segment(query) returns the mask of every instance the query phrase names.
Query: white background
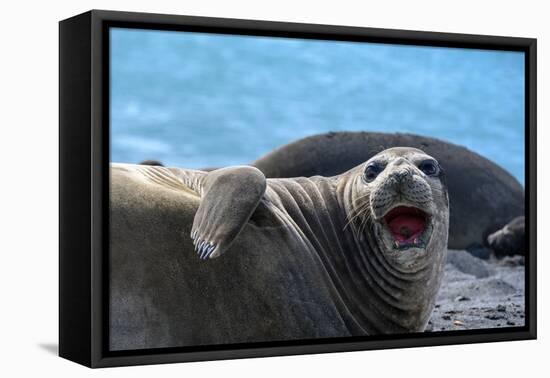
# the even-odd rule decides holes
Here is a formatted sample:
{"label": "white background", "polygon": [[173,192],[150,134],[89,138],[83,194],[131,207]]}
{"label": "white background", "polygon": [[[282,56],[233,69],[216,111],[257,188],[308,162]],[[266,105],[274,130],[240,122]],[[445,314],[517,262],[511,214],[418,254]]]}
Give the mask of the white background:
{"label": "white background", "polygon": [[[280,0],[250,1],[243,0],[115,1],[7,1],[3,3],[0,39],[0,89],[1,93],[0,118],[2,174],[0,184],[1,217],[0,304],[0,374],[4,377],[27,376],[152,376],[297,376],[341,376],[345,374],[368,376],[429,376],[462,377],[466,374],[503,377],[548,371],[550,355],[549,328],[546,319],[549,301],[542,298],[548,291],[550,269],[543,239],[549,221],[541,215],[550,210],[548,201],[544,196],[548,181],[543,165],[550,163],[548,119],[550,29],[545,1],[483,1],[479,0],[441,1],[360,1],[356,3],[340,0],[324,3],[320,1]],[[57,341],[58,183],[58,21],[93,8],[194,15],[363,26],[388,28],[533,37],[538,38],[538,103],[539,167],[538,178],[539,206],[538,294],[539,341],[530,341],[301,356],[90,370],[56,356]]]}

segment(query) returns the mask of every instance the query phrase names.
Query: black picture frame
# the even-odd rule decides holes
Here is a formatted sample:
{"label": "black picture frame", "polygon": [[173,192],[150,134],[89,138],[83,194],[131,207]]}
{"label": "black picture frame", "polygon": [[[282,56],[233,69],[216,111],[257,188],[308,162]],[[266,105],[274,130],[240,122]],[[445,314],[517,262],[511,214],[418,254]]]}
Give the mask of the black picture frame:
{"label": "black picture frame", "polygon": [[[59,355],[89,367],[100,367],[316,353],[442,345],[532,339],[536,337],[536,39],[367,28],[200,17],[93,10],[60,22],[59,27],[59,205]],[[208,347],[189,347],[113,352],[107,349],[108,268],[107,264],[109,232],[108,224],[109,154],[109,48],[108,29],[112,26],[151,29],[222,33],[244,35],[293,37],[317,39],[518,51],[525,51],[525,96],[526,228],[529,252],[525,257],[526,279],[526,315],[524,327],[426,333],[403,336],[380,336],[309,341],[275,342]]]}

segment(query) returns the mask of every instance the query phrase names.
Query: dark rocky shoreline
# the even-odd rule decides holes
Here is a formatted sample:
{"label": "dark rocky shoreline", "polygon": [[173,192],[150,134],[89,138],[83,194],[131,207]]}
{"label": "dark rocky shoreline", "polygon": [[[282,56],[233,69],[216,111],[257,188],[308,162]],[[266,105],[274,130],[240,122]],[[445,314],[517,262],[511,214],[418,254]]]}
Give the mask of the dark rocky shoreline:
{"label": "dark rocky shoreline", "polygon": [[426,328],[426,332],[525,326],[525,269],[523,256],[508,257],[500,260],[493,257],[487,260],[483,260],[465,251],[457,250],[449,250],[443,281],[432,316]]}

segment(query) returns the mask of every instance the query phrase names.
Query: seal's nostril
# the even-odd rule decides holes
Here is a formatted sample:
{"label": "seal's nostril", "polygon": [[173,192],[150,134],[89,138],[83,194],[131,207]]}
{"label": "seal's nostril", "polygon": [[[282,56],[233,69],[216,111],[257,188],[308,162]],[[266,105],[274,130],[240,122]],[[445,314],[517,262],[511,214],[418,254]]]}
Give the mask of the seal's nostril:
{"label": "seal's nostril", "polygon": [[401,182],[405,180],[409,176],[409,172],[405,170],[401,170],[393,173],[393,177],[398,181]]}

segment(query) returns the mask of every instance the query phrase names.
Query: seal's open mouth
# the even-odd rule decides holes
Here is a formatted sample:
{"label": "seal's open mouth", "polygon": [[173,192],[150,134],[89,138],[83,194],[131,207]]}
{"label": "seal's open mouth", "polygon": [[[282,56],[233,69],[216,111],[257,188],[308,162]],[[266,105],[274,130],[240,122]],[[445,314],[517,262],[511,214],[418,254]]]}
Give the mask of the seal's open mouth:
{"label": "seal's open mouth", "polygon": [[428,214],[421,210],[414,207],[399,206],[392,209],[383,217],[385,225],[392,237],[395,248],[400,249],[405,249],[413,247],[425,247],[428,238],[429,218]]}

